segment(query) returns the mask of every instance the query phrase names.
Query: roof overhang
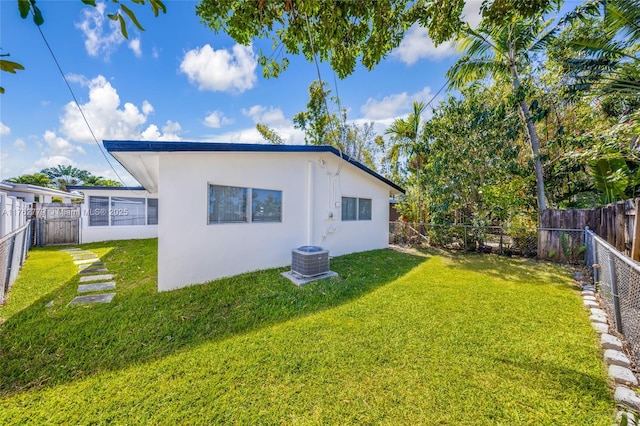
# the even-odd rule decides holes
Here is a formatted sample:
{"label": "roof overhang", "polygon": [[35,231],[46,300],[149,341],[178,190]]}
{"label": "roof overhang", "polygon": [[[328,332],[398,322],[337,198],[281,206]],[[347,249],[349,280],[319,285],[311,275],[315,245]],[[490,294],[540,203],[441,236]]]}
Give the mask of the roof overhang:
{"label": "roof overhang", "polygon": [[313,152],[332,153],[355,167],[381,181],[389,187],[391,195],[405,193],[404,189],[335,148],[331,146],[301,145],[250,144],[228,143],[180,142],[132,141],[105,141],[103,143],[106,150],[150,192],[157,192],[159,175],[159,157],[160,153],[181,152],[241,152],[304,153]]}

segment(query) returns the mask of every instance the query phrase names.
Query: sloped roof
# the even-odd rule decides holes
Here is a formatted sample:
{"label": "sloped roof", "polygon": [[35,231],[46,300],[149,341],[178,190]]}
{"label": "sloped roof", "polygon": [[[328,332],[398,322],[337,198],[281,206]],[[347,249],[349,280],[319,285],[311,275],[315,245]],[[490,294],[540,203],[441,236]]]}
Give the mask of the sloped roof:
{"label": "sloped roof", "polygon": [[185,142],[132,141],[124,141],[104,140],[103,144],[106,150],[110,153],[126,168],[115,153],[134,152],[152,152],[156,153],[167,152],[260,152],[283,153],[326,152],[335,155],[364,172],[379,180],[400,193],[405,193],[405,190],[393,182],[370,169],[346,154],[331,146],[301,145],[248,144],[234,143]]}

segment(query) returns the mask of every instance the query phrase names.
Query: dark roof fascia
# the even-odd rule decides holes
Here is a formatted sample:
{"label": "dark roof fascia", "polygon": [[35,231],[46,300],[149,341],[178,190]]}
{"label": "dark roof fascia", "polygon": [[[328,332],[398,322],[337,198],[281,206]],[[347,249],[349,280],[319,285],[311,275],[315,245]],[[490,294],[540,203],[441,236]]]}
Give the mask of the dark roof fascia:
{"label": "dark roof fascia", "polygon": [[140,186],[134,187],[121,187],[101,186],[67,186],[67,189],[72,190],[80,191],[85,190],[129,190],[142,191],[146,191],[145,187]]}
{"label": "dark roof fascia", "polygon": [[256,144],[223,143],[201,142],[161,142],[139,141],[122,141],[104,140],[103,144],[106,150],[111,153],[116,152],[277,152],[297,153],[318,152],[330,152],[395,189],[404,194],[405,190],[396,184],[343,153],[334,147],[325,145],[290,145]]}

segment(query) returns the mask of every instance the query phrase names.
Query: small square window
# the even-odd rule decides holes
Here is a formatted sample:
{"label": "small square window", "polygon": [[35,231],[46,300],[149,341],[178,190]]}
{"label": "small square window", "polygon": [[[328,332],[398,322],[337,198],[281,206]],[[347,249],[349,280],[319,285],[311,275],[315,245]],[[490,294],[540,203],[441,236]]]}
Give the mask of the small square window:
{"label": "small square window", "polygon": [[372,214],[372,200],[368,199],[360,198],[358,201],[358,220],[371,220]]}
{"label": "small square window", "polygon": [[248,188],[214,185],[209,185],[209,196],[208,219],[208,224],[221,223],[240,223],[247,222],[247,198]]}
{"label": "small square window", "polygon": [[282,222],[282,191],[275,190],[257,189],[253,188],[252,190],[252,222]]}
{"label": "small square window", "polygon": [[347,197],[342,197],[342,221],[353,221],[357,220],[357,198]]}

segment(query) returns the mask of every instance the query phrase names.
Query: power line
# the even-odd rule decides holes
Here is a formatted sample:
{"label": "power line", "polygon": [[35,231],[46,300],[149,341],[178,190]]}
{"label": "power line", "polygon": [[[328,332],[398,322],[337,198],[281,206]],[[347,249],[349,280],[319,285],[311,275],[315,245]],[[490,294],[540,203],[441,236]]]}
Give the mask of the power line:
{"label": "power line", "polygon": [[76,96],[68,81],[54,52],[43,32],[40,25],[36,25],[37,28],[43,40],[53,59],[55,64],[65,83],[71,95],[73,100],[79,111],[91,135],[94,142],[116,176],[121,184],[125,187],[127,187],[119,174],[113,166],[96,136],[81,106],[78,101]]}

